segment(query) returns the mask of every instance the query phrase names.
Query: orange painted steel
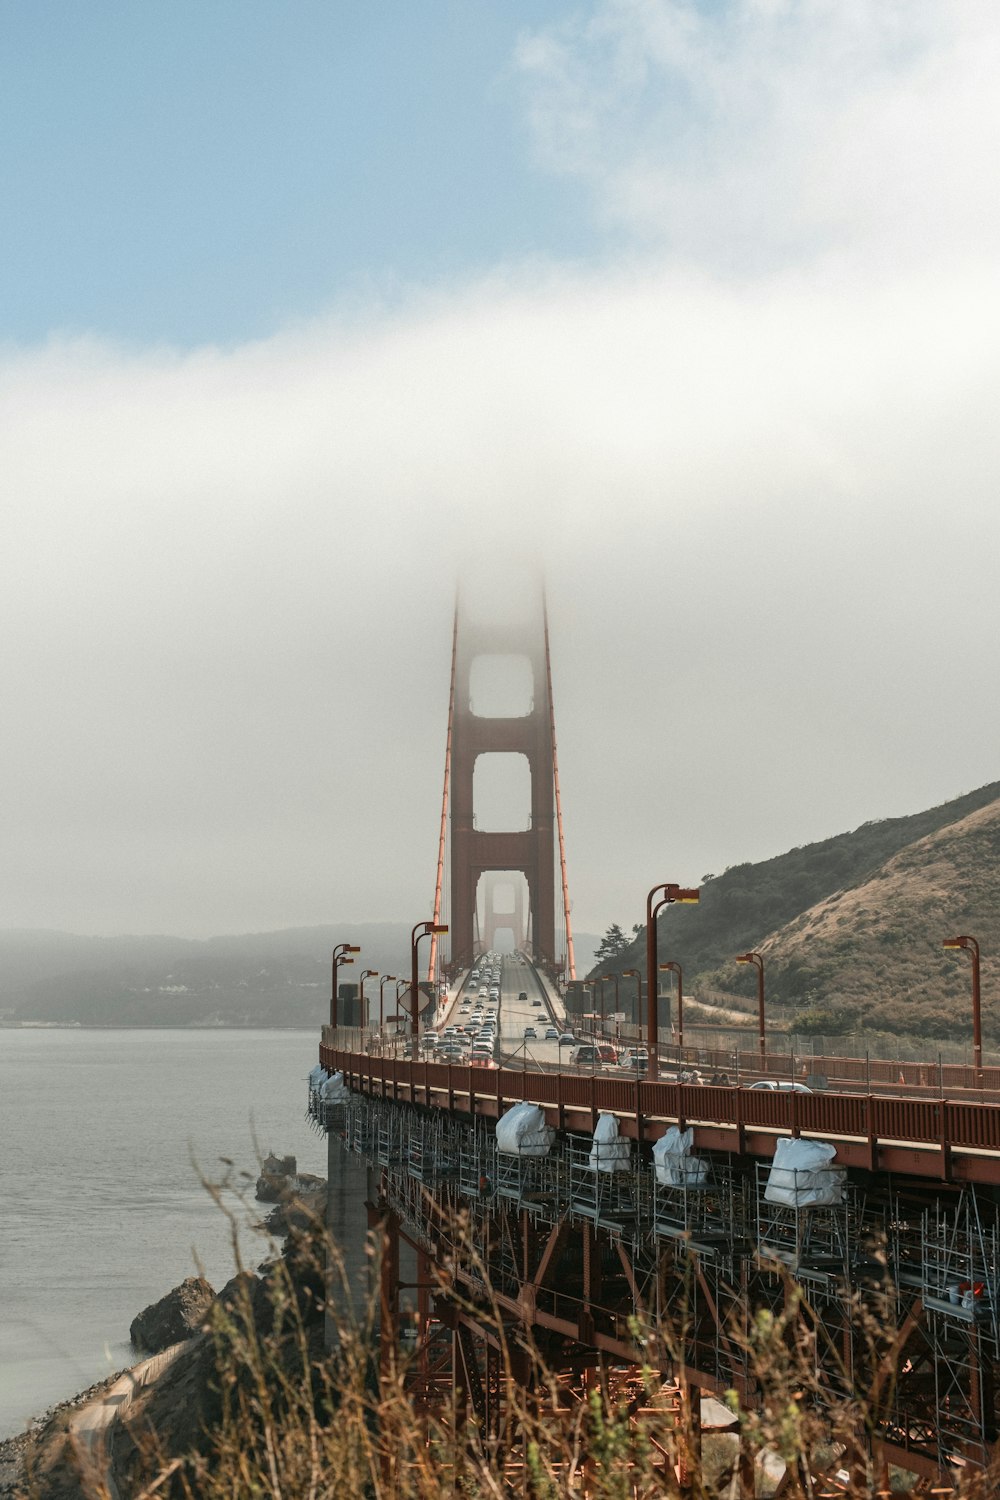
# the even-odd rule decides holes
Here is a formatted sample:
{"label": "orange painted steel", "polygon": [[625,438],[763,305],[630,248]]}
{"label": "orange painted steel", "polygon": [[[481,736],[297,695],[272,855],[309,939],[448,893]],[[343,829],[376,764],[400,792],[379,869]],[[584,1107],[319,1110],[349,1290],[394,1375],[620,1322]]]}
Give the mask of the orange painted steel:
{"label": "orange painted steel", "polygon": [[[435,893],[432,919],[435,926],[440,923],[446,841],[454,715],[458,629],[458,599],[456,594],[453,619],[451,666],[445,764]],[[433,982],[436,970],[437,948],[437,934],[433,933],[431,940],[428,964],[428,981]]]}
{"label": "orange painted steel", "polygon": [[602,1109],[619,1115],[623,1135],[653,1141],[679,1119],[693,1127],[696,1146],[770,1157],[778,1135],[803,1133],[837,1141],[839,1161],[878,1170],[906,1171],[920,1177],[947,1178],[952,1172],[969,1182],[1000,1183],[1000,1104],[862,1094],[776,1092],[718,1085],[697,1085],[540,1070],[489,1069],[379,1057],[321,1044],[320,1060],[328,1070],[341,1070],[350,1086],[363,1092],[496,1119],[510,1103],[527,1100],[545,1108],[552,1123],[587,1130]]}
{"label": "orange painted steel", "polygon": [[[527,883],[533,951],[536,961],[549,968],[555,961],[554,779],[543,643],[536,620],[524,619],[491,628],[471,622],[460,609],[456,656],[450,792],[450,900],[451,956],[453,964],[471,963],[476,949],[477,894],[480,877],[490,871],[521,872]],[[526,830],[488,831],[477,828],[474,813],[474,776],[477,757],[492,753],[524,755],[530,771],[531,803],[529,826]],[[508,654],[524,656],[530,664],[534,696],[529,713],[518,717],[476,715],[471,704],[471,668],[478,655]]]}
{"label": "orange painted steel", "polygon": [[557,746],[552,687],[551,660],[548,625],[547,604],[543,593],[543,617],[544,653],[552,748],[552,759],[556,820],[567,950],[567,978],[575,981],[576,975],[565,845],[558,766]]}

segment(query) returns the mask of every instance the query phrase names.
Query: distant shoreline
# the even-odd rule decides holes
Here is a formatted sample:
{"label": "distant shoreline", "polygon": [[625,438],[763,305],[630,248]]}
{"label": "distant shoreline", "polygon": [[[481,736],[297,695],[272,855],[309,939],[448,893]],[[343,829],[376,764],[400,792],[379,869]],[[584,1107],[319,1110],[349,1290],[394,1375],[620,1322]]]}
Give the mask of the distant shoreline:
{"label": "distant shoreline", "polygon": [[319,1034],[323,1023],[316,1026],[293,1025],[288,1023],[274,1024],[261,1021],[242,1023],[229,1022],[211,1024],[167,1022],[159,1025],[146,1022],[130,1024],[120,1022],[106,1023],[59,1022],[13,1022],[0,1020],[0,1031],[120,1031],[129,1032],[152,1031],[156,1032],[175,1031],[199,1032],[242,1031],[276,1031]]}

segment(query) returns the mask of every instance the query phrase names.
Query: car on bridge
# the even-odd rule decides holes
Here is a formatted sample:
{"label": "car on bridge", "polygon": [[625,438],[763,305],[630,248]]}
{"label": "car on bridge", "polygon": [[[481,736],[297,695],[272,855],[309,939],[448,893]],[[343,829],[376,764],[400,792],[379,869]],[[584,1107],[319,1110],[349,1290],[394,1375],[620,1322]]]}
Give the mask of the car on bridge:
{"label": "car on bridge", "polygon": [[617,1054],[615,1048],[609,1044],[584,1044],[579,1046],[571,1057],[571,1064],[575,1066],[614,1066],[617,1062]]}
{"label": "car on bridge", "polygon": [[783,1080],[760,1079],[748,1086],[752,1090],[762,1091],[811,1093],[814,1091],[809,1086],[798,1082]]}
{"label": "car on bridge", "polygon": [[440,1042],[435,1050],[438,1058],[444,1061],[456,1061],[466,1055],[466,1049],[456,1042]]}

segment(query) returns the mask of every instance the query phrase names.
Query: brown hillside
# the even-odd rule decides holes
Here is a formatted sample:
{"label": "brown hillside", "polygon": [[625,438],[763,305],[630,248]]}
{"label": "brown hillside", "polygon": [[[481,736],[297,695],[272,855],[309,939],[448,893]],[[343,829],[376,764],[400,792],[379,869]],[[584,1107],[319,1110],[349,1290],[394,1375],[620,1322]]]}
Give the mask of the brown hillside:
{"label": "brown hillside", "polygon": [[966,1035],[971,1029],[971,961],[967,955],[943,950],[942,939],[958,933],[972,933],[982,948],[982,993],[985,1045],[1000,1046],[1000,803],[998,799],[897,852],[860,885],[832,894],[768,937],[760,946],[774,974],[795,975],[800,1008],[833,1008],[856,1012],[863,1025],[892,1030],[920,1031],[939,1036]]}

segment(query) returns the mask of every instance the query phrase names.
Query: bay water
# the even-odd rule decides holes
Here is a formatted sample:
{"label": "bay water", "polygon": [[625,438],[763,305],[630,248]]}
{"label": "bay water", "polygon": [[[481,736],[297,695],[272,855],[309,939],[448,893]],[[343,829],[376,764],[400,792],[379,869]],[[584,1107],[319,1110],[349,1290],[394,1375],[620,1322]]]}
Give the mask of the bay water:
{"label": "bay water", "polygon": [[[318,1034],[310,1031],[0,1029],[0,1438],[13,1435],[47,1408],[135,1361],[128,1330],[136,1314],[200,1267],[217,1291],[235,1271],[230,1224],[201,1183],[229,1177],[250,1195],[250,1215],[228,1194],[240,1223],[268,1210],[251,1202],[260,1156],[296,1154],[299,1170],[326,1175],[326,1145],[305,1120],[308,1072],[318,1059]],[[254,1266],[269,1253],[266,1239],[244,1227],[238,1237],[245,1264]]]}

